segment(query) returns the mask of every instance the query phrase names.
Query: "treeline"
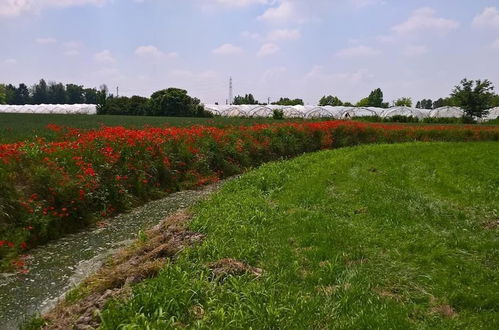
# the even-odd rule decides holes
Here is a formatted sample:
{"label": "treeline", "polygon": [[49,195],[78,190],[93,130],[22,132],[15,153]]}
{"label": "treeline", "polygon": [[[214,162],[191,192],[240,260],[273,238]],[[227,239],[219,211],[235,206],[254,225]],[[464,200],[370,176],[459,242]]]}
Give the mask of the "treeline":
{"label": "treeline", "polygon": [[150,98],[138,96],[126,97],[115,97],[111,95],[101,104],[97,107],[98,114],[121,115],[154,116],[194,117],[213,117],[211,113],[205,110],[199,99],[189,96],[186,90],[175,88],[163,89],[152,94]]}
{"label": "treeline", "polygon": [[23,83],[19,84],[17,87],[11,84],[0,84],[0,104],[18,105],[35,104],[102,104],[109,95],[106,85],[102,85],[99,89],[93,88],[85,88],[84,86],[73,84],[65,84],[54,82],[46,82],[43,78],[39,82],[29,87]]}
{"label": "treeline", "polygon": [[[234,97],[234,99],[232,103],[234,105],[266,105],[269,103],[261,103],[257,100],[254,97],[251,93],[249,94],[245,94],[244,96],[240,96],[240,95]],[[296,98],[298,99],[283,98],[281,97],[278,101],[270,103],[273,105],[290,106],[300,105],[304,105],[304,101],[301,99]]]}
{"label": "treeline", "polygon": [[[499,95],[495,93],[493,84],[488,80],[473,80],[463,79],[459,84],[455,86],[448,97],[439,99],[435,101],[428,99],[419,100],[416,104],[416,108],[425,109],[434,109],[446,106],[455,106],[460,107],[465,111],[465,116],[470,118],[475,117],[481,118],[487,114],[489,108],[499,107]],[[372,91],[368,97],[362,99],[354,105],[358,107],[370,107],[389,108],[389,103],[383,101],[383,91],[379,88]],[[337,96],[329,95],[321,98],[319,102],[319,106],[353,106],[348,102],[342,102]],[[408,97],[402,97],[392,102],[392,106],[404,106],[413,107],[412,99]]]}
{"label": "treeline", "polygon": [[43,78],[37,83],[30,87],[23,83],[17,86],[0,84],[0,104],[18,105],[35,104],[96,104],[98,114],[123,115],[152,116],[210,117],[211,113],[205,110],[199,99],[189,96],[186,90],[175,88],[170,88],[158,91],[152,94],[150,98],[140,96],[124,97],[118,97],[109,93],[106,85],[101,85],[99,89],[93,88],[86,88],[80,85],[51,82],[47,83]]}

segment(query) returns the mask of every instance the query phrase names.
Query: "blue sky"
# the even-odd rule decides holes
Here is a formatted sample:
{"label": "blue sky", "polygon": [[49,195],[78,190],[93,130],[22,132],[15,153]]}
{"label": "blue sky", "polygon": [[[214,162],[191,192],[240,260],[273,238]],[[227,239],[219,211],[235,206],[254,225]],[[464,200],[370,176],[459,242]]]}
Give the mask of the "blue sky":
{"label": "blue sky", "polygon": [[333,94],[345,101],[355,102],[377,87],[382,88],[388,101],[405,96],[417,99],[445,97],[462,78],[489,79],[499,87],[499,0],[218,0],[0,0],[0,28],[3,33],[0,48],[0,82],[9,83],[25,82],[31,84],[40,79],[77,83],[94,88],[105,82],[112,91],[119,85],[121,95],[150,95],[153,91],[168,87],[182,87],[206,103],[218,102],[224,103],[228,96],[228,76],[234,77],[234,94],[253,93],[260,101],[282,97],[302,98],[309,104],[315,104],[322,95]]}

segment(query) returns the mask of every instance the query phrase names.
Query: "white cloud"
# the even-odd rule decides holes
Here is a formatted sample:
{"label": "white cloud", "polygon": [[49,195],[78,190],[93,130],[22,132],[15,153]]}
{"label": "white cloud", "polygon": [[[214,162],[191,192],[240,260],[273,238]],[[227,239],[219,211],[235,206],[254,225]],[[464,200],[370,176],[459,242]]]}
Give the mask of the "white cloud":
{"label": "white cloud", "polygon": [[73,41],[69,41],[64,43],[63,46],[64,50],[62,55],[67,56],[73,57],[71,56],[77,56],[81,54],[81,50],[84,46],[83,42],[74,40]]}
{"label": "white cloud", "polygon": [[267,44],[263,44],[257,54],[257,56],[262,57],[270,55],[277,53],[280,49],[278,46],[272,43],[265,43]]}
{"label": "white cloud", "polygon": [[289,0],[282,0],[277,7],[268,8],[262,15],[258,17],[258,19],[270,22],[277,22],[277,23],[290,21],[297,18],[295,3]]}
{"label": "white cloud", "polygon": [[11,16],[9,17],[18,16],[27,12],[38,11],[44,8],[49,7],[64,7],[84,5],[101,5],[105,4],[109,0],[0,0],[0,16]]}
{"label": "white cloud", "polygon": [[53,38],[37,38],[35,41],[36,43],[44,45],[47,44],[53,44],[57,42],[57,40]]}
{"label": "white cloud", "polygon": [[403,54],[407,56],[420,56],[428,53],[429,51],[427,47],[423,45],[409,45],[404,49]]}
{"label": "white cloud", "polygon": [[386,1],[382,0],[350,0],[353,5],[358,8],[361,8],[376,5],[382,5],[386,4]]}
{"label": "white cloud", "polygon": [[142,57],[157,58],[163,58],[165,57],[174,58],[178,56],[178,54],[173,52],[169,53],[165,53],[160,50],[157,47],[150,45],[146,46],[140,46],[135,50],[135,54]]}
{"label": "white cloud", "polygon": [[344,58],[362,57],[366,57],[375,56],[380,54],[380,51],[371,47],[363,45],[358,45],[360,46],[348,47],[350,48],[345,48],[336,52],[336,56]]}
{"label": "white cloud", "polygon": [[498,38],[492,43],[491,47],[492,45],[492,48],[499,51],[499,38]]}
{"label": "white cloud", "polygon": [[250,5],[259,4],[268,4],[273,2],[269,0],[211,0],[217,4],[229,6],[238,7],[242,7]]}
{"label": "white cloud", "polygon": [[257,33],[253,33],[248,31],[245,31],[241,33],[241,37],[242,36],[246,38],[257,40],[261,38],[261,35]]}
{"label": "white cloud", "polygon": [[112,54],[109,50],[104,50],[104,51],[97,53],[94,55],[94,59],[98,62],[103,63],[113,63],[116,61]]}
{"label": "white cloud", "polygon": [[476,16],[473,21],[473,25],[477,27],[492,28],[499,29],[499,10],[495,7],[488,7],[484,9],[482,13]]}
{"label": "white cloud", "polygon": [[267,39],[270,41],[291,40],[296,40],[300,38],[301,34],[299,30],[297,29],[277,29],[272,31],[268,33]]}
{"label": "white cloud", "polygon": [[80,55],[80,51],[73,49],[71,50],[67,50],[62,53],[66,56],[76,56]]}
{"label": "white cloud", "polygon": [[323,66],[314,66],[305,76],[306,79],[312,81],[318,81],[324,83],[324,85],[336,84],[337,85],[342,86],[346,83],[352,85],[357,85],[366,82],[371,81],[374,77],[369,71],[365,70],[359,70],[351,72],[328,73]]}
{"label": "white cloud", "polygon": [[242,48],[239,47],[229,43],[226,43],[217,48],[212,51],[214,54],[221,55],[234,55],[241,54],[244,52]]}
{"label": "white cloud", "polygon": [[3,63],[7,65],[14,65],[18,63],[18,61],[16,59],[10,58],[3,61]]}
{"label": "white cloud", "polygon": [[459,27],[459,22],[453,20],[437,17],[434,9],[428,7],[424,7],[414,11],[407,21],[393,27],[392,30],[399,35],[408,35],[420,32],[433,33],[444,35],[453,30]]}

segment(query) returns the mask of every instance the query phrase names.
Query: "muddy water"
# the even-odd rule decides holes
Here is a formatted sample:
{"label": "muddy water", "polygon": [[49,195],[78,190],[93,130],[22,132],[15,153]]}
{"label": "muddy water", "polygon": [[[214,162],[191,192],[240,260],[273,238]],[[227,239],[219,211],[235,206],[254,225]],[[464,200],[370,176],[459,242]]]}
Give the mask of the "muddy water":
{"label": "muddy water", "polygon": [[107,221],[105,226],[77,233],[66,237],[30,251],[28,274],[0,274],[0,329],[16,329],[20,323],[38,313],[43,312],[53,306],[64,293],[99,268],[105,258],[116,250],[134,239],[140,231],[155,225],[169,215],[180,209],[190,206],[217,188],[218,184],[209,186],[201,190],[174,193],[163,199],[151,202],[128,213],[117,216]]}

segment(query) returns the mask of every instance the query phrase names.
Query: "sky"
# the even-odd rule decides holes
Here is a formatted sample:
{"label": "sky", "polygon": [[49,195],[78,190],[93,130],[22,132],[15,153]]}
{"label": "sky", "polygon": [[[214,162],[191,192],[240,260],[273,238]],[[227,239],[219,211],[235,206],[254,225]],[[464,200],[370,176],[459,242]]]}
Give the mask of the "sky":
{"label": "sky", "polygon": [[225,103],[229,93],[229,77],[233,77],[234,95],[252,93],[260,102],[275,101],[281,97],[302,98],[306,104],[316,104],[322,95],[334,95],[345,101],[356,102],[378,86],[383,90],[386,102],[402,97],[410,97],[415,101],[424,98],[446,97],[462,78],[491,80],[499,88],[499,0],[0,0],[0,28],[2,35],[0,46],[0,83],[35,83],[41,78],[50,81],[81,84],[87,87],[97,87],[105,83],[112,92],[119,86],[119,94],[148,96],[154,91],[170,87],[183,88],[206,104],[216,102]]}

